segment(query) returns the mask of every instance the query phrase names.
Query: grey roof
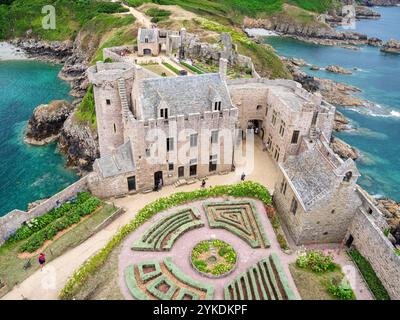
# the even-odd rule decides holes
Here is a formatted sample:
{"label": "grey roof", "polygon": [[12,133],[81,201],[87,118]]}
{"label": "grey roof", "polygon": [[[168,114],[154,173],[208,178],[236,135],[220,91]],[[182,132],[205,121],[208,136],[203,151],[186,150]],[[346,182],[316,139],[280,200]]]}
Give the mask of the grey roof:
{"label": "grey roof", "polygon": [[140,29],[140,36],[139,40],[141,43],[145,43],[145,39],[147,38],[148,39],[148,43],[152,43],[156,42],[157,38],[157,29]]}
{"label": "grey roof", "polygon": [[296,156],[292,156],[287,159],[282,166],[283,169],[291,181],[307,210],[316,202],[326,197],[335,186],[335,182],[337,181],[337,177],[327,161],[316,148],[312,148]]}
{"label": "grey roof", "polygon": [[124,144],[118,147],[114,153],[110,155],[104,156],[97,160],[101,171],[104,178],[135,171],[135,166],[132,154],[131,145],[129,141]]}
{"label": "grey roof", "polygon": [[166,78],[150,79],[143,80],[142,87],[141,104],[142,104],[144,120],[157,118],[157,111],[159,106],[168,107],[170,116],[182,115],[186,115],[190,113],[200,113],[206,111],[212,111],[212,102],[217,101],[221,101],[221,109],[228,109],[233,108],[225,82],[221,80],[220,74],[217,73],[213,74],[207,74],[192,76],[183,76]]}

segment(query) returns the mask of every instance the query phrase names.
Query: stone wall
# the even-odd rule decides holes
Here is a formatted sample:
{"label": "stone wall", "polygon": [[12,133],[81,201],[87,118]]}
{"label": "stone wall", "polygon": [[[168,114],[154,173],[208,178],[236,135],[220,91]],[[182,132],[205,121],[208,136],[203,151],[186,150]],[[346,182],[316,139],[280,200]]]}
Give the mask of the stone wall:
{"label": "stone wall", "polygon": [[348,230],[348,237],[351,235],[354,239],[353,244],[358,251],[369,261],[376,274],[382,282],[392,299],[400,300],[400,257],[394,251],[394,247],[376,223],[377,219],[373,217],[375,213],[370,211],[371,207],[368,203],[368,199],[364,197],[363,205],[359,207],[355,216]]}
{"label": "stone wall", "polygon": [[42,215],[48,212],[56,206],[57,202],[63,202],[70,198],[74,196],[78,193],[87,190],[87,177],[84,177],[68,187],[45,201],[28,212],[19,210],[14,210],[2,217],[0,217],[0,246],[4,241],[5,239],[21,226],[22,223],[31,219]]}

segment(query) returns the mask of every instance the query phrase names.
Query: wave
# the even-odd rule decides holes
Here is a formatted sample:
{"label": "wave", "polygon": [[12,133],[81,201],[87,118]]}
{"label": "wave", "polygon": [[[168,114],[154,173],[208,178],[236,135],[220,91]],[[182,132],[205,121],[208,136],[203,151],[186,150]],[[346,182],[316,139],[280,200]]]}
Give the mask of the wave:
{"label": "wave", "polygon": [[373,117],[390,118],[394,118],[395,119],[400,118],[400,111],[395,110],[391,110],[384,106],[370,102],[369,102],[364,105],[364,107],[359,107],[355,108],[355,106],[347,109],[364,115],[365,115]]}

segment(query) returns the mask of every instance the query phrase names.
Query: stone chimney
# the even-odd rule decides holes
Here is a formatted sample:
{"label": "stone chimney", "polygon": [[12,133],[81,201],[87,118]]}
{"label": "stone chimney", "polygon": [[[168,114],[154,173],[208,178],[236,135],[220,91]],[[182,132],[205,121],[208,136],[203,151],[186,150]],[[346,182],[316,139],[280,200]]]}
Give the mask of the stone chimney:
{"label": "stone chimney", "polygon": [[228,64],[228,60],[223,58],[220,58],[219,63],[219,72],[220,76],[223,81],[226,81],[227,73]]}

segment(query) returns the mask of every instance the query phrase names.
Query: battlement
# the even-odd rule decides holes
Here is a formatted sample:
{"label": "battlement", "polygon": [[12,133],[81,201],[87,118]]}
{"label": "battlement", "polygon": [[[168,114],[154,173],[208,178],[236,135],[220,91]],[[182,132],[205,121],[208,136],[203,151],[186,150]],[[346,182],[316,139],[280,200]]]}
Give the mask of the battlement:
{"label": "battlement", "polygon": [[87,72],[89,81],[94,84],[99,86],[104,82],[109,82],[116,81],[121,78],[128,80],[134,77],[135,73],[135,65],[130,63],[124,62],[117,62],[111,63],[97,62],[95,66],[88,68]]}

